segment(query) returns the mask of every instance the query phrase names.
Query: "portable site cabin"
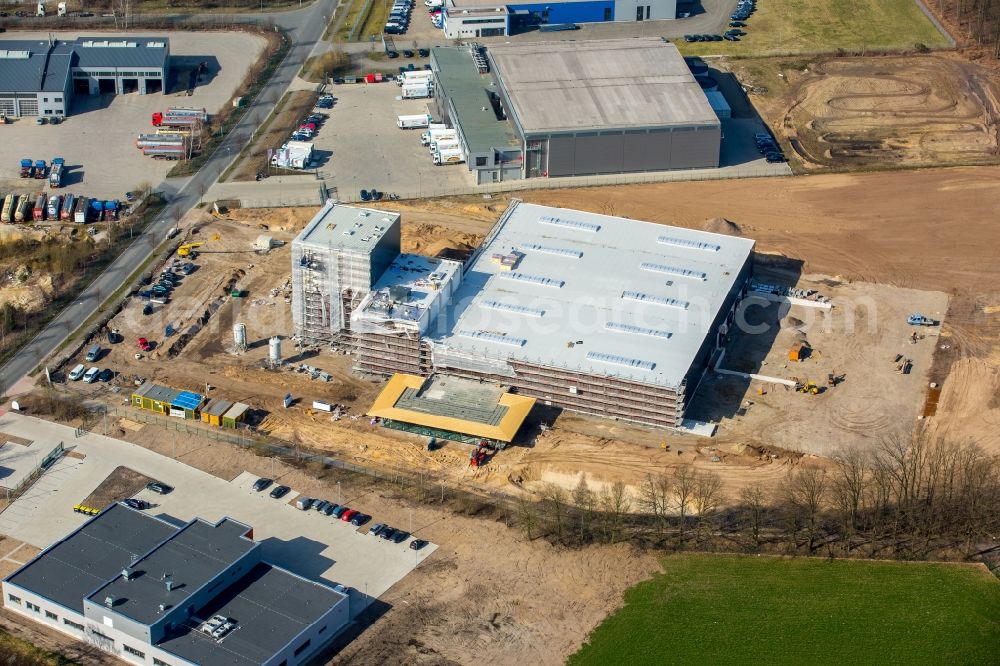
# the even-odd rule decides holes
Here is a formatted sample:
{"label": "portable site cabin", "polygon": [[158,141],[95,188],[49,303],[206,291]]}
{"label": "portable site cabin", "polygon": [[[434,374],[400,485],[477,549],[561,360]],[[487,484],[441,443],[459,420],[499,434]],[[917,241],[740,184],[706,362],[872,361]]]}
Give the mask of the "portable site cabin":
{"label": "portable site cabin", "polygon": [[204,401],[204,396],[199,394],[188,391],[180,391],[176,395],[170,404],[169,416],[187,419],[197,419],[198,415],[199,409]]}
{"label": "portable site cabin", "polygon": [[165,415],[169,413],[171,404],[175,399],[179,392],[173,389],[155,384],[147,381],[133,392],[131,402],[134,407],[150,412]]}
{"label": "portable site cabin", "polygon": [[218,398],[210,399],[201,413],[201,417],[202,421],[214,426],[220,426],[222,421],[222,415],[232,407],[233,402]]}
{"label": "portable site cabin", "polygon": [[236,429],[239,423],[243,422],[250,407],[243,403],[235,403],[228,411],[223,414],[221,426],[227,428]]}
{"label": "portable site cabin", "polygon": [[800,342],[795,344],[789,349],[788,360],[796,362],[803,361],[809,356],[811,349],[805,344]]}

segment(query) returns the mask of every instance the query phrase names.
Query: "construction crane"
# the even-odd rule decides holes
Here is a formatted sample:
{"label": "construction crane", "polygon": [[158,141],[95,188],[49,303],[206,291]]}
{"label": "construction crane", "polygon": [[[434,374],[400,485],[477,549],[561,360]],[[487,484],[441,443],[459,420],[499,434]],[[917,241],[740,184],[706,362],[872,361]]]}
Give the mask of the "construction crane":
{"label": "construction crane", "polygon": [[178,256],[183,257],[187,257],[196,256],[195,249],[204,245],[208,242],[216,241],[220,239],[220,234],[215,234],[206,241],[202,241],[182,244],[178,247],[177,252]]}

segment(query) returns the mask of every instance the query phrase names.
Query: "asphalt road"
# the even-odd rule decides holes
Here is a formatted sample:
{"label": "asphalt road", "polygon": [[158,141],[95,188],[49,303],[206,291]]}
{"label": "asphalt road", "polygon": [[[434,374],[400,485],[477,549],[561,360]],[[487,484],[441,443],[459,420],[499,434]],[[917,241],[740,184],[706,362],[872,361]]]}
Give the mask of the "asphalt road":
{"label": "asphalt road", "polygon": [[229,133],[198,173],[189,178],[165,181],[156,188],[166,193],[168,204],[166,208],[120,256],[44,329],[0,369],[0,395],[34,368],[80,325],[95,313],[106,298],[115,292],[165,238],[167,231],[198,202],[202,194],[210,188],[252,137],[254,131],[273,109],[321,37],[336,0],[320,0],[307,8],[283,13],[250,15],[264,23],[273,23],[287,31],[294,46],[256,100],[251,104],[240,123]]}

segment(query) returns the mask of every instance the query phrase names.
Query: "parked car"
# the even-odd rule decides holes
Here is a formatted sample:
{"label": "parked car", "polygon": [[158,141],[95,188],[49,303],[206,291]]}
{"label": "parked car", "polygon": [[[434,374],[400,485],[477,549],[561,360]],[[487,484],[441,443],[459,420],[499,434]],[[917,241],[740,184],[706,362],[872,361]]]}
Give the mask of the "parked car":
{"label": "parked car", "polygon": [[196,266],[190,262],[186,262],[181,266],[181,270],[184,275],[189,275],[195,270]]}
{"label": "parked car", "polygon": [[311,498],[303,496],[297,497],[294,503],[296,508],[302,511],[308,511],[311,506],[315,500]]}
{"label": "parked car", "polygon": [[389,526],[385,526],[379,533],[378,536],[383,539],[387,540],[391,539],[396,532],[396,529]]}
{"label": "parked car", "polygon": [[339,505],[331,503],[323,509],[323,515],[329,516],[333,514],[333,513]]}
{"label": "parked car", "polygon": [[359,512],[353,516],[350,522],[355,526],[360,526],[364,524],[371,519],[370,515]]}
{"label": "parked car", "polygon": [[99,373],[97,378],[99,382],[107,382],[111,381],[114,377],[114,372],[109,368],[105,368]]}
{"label": "parked car", "polygon": [[399,544],[406,540],[411,535],[407,532],[402,530],[398,530],[392,535],[391,540],[395,543]]}
{"label": "parked car", "polygon": [[317,500],[313,502],[312,508],[318,512],[322,513],[326,507],[330,504],[327,500]]}
{"label": "parked car", "polygon": [[144,337],[140,337],[137,342],[138,346],[142,351],[147,352],[151,351],[153,349],[153,345]]}
{"label": "parked car", "polygon": [[269,478],[259,478],[253,485],[253,491],[260,492],[272,485],[273,480]]}
{"label": "parked car", "polygon": [[729,23],[729,27],[736,28],[742,28],[747,27],[747,23],[746,22],[737,20],[738,21],[732,21]]}
{"label": "parked car", "polygon": [[419,50],[418,48],[418,53],[421,58],[425,58],[429,57],[430,51],[429,53],[429,49],[425,48],[420,48]]}
{"label": "parked car", "polygon": [[122,503],[131,508],[138,510],[143,510],[147,509],[151,507],[150,503],[144,500],[133,498],[127,498],[123,500],[122,499]]}
{"label": "parked car", "polygon": [[378,523],[369,528],[368,535],[376,536],[387,526],[383,523]]}
{"label": "parked car", "polygon": [[350,522],[352,518],[360,512],[352,509],[349,509],[343,513],[340,517],[341,520],[345,522]]}
{"label": "parked car", "polygon": [[289,493],[291,489],[288,486],[280,485],[273,488],[269,494],[270,498],[279,499],[283,497]]}
{"label": "parked car", "polygon": [[81,379],[84,375],[86,371],[86,367],[82,364],[79,364],[73,368],[68,375],[68,378],[73,381],[77,381]]}
{"label": "parked car", "polygon": [[420,550],[428,544],[427,540],[419,539],[415,539],[409,544],[409,548],[413,550]]}
{"label": "parked car", "polygon": [[153,481],[146,485],[146,489],[158,494],[164,495],[168,494],[173,491],[173,487],[163,483],[157,481]]}
{"label": "parked car", "polygon": [[740,40],[739,36],[732,34],[728,34],[728,33],[724,35],[723,34],[723,39],[727,41],[735,42]]}
{"label": "parked car", "polygon": [[336,519],[340,519],[344,513],[351,509],[345,505],[341,505],[334,510],[333,515]]}
{"label": "parked car", "polygon": [[100,369],[95,366],[88,369],[84,375],[82,380],[86,383],[92,383],[96,382],[99,374],[100,374]]}

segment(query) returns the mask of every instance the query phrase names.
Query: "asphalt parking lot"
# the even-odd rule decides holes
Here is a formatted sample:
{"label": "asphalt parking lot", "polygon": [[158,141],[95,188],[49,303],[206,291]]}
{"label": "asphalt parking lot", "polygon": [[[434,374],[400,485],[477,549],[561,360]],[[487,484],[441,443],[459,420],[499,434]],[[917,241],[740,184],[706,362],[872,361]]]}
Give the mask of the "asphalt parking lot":
{"label": "asphalt parking lot", "polygon": [[357,507],[374,516],[370,523],[359,528],[313,511],[299,511],[291,503],[296,495],[293,491],[280,500],[271,499],[266,491],[258,494],[250,488],[257,477],[245,472],[230,482],[128,442],[93,434],[75,437],[74,429],[10,412],[0,417],[0,432],[25,438],[64,442],[76,457],[64,457],[0,515],[0,532],[44,549],[87,520],[71,508],[90,494],[120,464],[175,487],[172,493],[161,496],[145,489],[137,496],[154,504],[149,512],[181,524],[197,516],[213,522],[227,516],[254,527],[254,538],[262,543],[266,559],[309,578],[342,583],[352,588],[352,616],[363,609],[368,597],[377,598],[429,556],[437,546],[429,544],[419,551],[408,549],[409,540],[398,545],[367,534],[369,527],[380,520],[375,506]]}
{"label": "asphalt parking lot", "polygon": [[396,124],[398,115],[414,115],[428,112],[429,100],[400,100],[401,89],[393,82],[372,84],[346,84],[334,86],[328,90],[338,99],[334,108],[325,111],[329,117],[314,140],[314,148],[323,159],[330,157],[320,169],[330,190],[336,188],[341,197],[357,197],[358,190],[374,188],[387,193],[395,191],[420,192],[426,195],[468,187],[475,184],[466,164],[435,167],[428,149],[420,144],[419,136],[423,130],[400,130]]}
{"label": "asphalt parking lot", "polygon": [[[157,186],[175,163],[145,157],[134,147],[135,136],[150,129],[150,113],[172,106],[206,108],[211,113],[217,112],[228,101],[251,65],[263,50],[265,43],[262,38],[244,33],[213,33],[169,32],[171,60],[175,72],[193,63],[207,60],[209,64],[208,80],[196,87],[192,96],[184,94],[186,79],[179,84],[175,73],[171,92],[165,94],[76,96],[70,113],[60,125],[36,125],[34,118],[24,117],[0,128],[0,192],[37,192],[44,181],[28,181],[18,178],[21,158],[44,159],[47,163],[55,156],[64,157],[68,168],[62,192],[117,199],[143,181]],[[19,33],[18,39],[47,39],[47,33]],[[74,33],[53,33],[57,39],[72,39],[80,35]],[[129,36],[158,36],[158,32],[134,32]],[[119,34],[107,33],[101,37],[113,38]]]}

